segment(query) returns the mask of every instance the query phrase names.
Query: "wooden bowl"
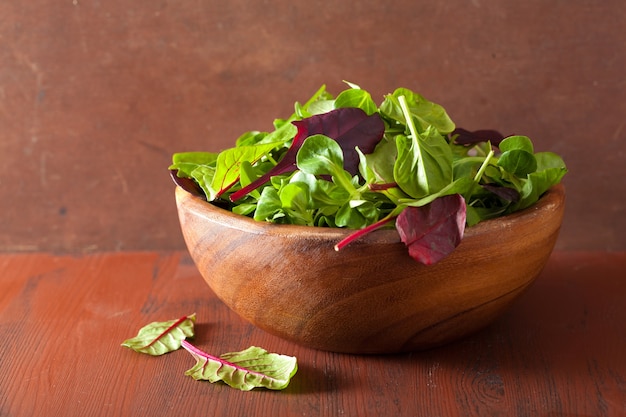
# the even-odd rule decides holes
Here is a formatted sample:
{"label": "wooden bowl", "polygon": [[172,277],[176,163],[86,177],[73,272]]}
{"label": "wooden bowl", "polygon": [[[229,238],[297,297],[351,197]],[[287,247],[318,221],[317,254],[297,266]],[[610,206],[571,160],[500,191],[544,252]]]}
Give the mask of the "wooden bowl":
{"label": "wooden bowl", "polygon": [[225,304],[243,318],[267,332],[311,348],[346,353],[390,353],[419,350],[441,345],[464,336],[487,325],[506,309],[534,280],[544,266],[553,249],[562,222],[565,194],[562,184],[549,190],[536,204],[522,211],[467,228],[463,240],[453,253],[435,265],[425,266],[410,258],[395,229],[378,230],[336,252],[333,246],[351,231],[340,229],[271,224],[256,221],[217,207],[177,186],[176,197],[181,227],[190,254],[208,285]]}

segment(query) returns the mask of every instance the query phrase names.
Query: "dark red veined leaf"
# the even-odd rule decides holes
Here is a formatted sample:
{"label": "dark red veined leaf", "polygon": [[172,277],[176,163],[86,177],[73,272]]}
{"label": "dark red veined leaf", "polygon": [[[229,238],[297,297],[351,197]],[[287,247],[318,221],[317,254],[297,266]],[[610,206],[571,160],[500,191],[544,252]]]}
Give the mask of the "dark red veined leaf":
{"label": "dark red veined leaf", "polygon": [[458,135],[454,142],[459,145],[473,145],[482,142],[486,142],[490,141],[492,145],[497,146],[505,137],[499,132],[495,130],[483,130],[469,131],[465,129],[461,128],[456,128],[452,133],[453,136]]}
{"label": "dark red veined leaf", "polygon": [[515,189],[498,185],[488,184],[482,185],[482,187],[506,201],[515,203],[519,201],[521,196],[519,192]]}
{"label": "dark red veined leaf", "polygon": [[185,177],[179,177],[177,174],[178,170],[170,170],[170,176],[176,185],[182,188],[188,192],[194,195],[205,197],[205,195],[201,188],[193,179]]}
{"label": "dark red veined leaf", "polygon": [[408,248],[410,256],[414,259],[426,265],[431,265],[441,260],[454,251],[461,241],[464,233],[466,218],[466,210],[465,201],[459,193],[438,198],[429,204],[421,207],[406,207],[396,219],[396,228],[402,241]]}
{"label": "dark red veined leaf", "polygon": [[365,154],[371,153],[382,138],[384,131],[384,124],[377,112],[369,116],[364,111],[358,108],[339,108],[326,113],[313,116],[302,120],[292,122],[297,128],[297,132],[290,147],[283,157],[274,168],[247,186],[233,193],[230,197],[231,201],[236,201],[267,182],[271,177],[296,170],[296,156],[305,139],[312,135],[321,134],[334,139],[342,148],[344,159],[344,169],[354,175],[358,173],[359,156],[354,147],[358,147]]}

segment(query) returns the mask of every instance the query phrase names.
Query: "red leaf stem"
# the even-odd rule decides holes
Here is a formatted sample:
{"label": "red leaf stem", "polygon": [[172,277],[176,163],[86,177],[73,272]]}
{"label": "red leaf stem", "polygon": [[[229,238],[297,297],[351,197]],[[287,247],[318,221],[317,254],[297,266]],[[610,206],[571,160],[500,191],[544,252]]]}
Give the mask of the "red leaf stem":
{"label": "red leaf stem", "polygon": [[263,378],[267,378],[267,375],[248,369],[231,362],[225,360],[219,357],[214,356],[207,353],[196,347],[187,341],[183,339],[181,346],[191,354],[194,356],[202,358],[208,361],[212,360],[219,363],[223,366],[230,366],[234,368],[245,372],[251,374],[258,375]]}
{"label": "red leaf stem", "polygon": [[148,344],[142,348],[145,348],[143,349],[150,347],[160,339],[167,334],[173,329],[177,327],[182,323],[190,317],[186,316],[183,316],[176,321],[166,329],[162,332]]}
{"label": "red leaf stem", "polygon": [[384,191],[398,186],[398,184],[394,182],[390,183],[380,183],[382,184],[373,183],[368,185],[368,189],[372,191]]}
{"label": "red leaf stem", "polygon": [[393,220],[396,217],[386,217],[362,229],[360,229],[349,235],[336,244],[334,247],[337,252],[355,240],[361,237],[382,227]]}

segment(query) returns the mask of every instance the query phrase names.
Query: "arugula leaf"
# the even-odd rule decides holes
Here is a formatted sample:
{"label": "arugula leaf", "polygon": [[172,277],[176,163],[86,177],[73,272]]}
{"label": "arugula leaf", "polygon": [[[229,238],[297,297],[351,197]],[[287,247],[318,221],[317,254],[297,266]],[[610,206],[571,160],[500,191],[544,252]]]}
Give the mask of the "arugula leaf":
{"label": "arugula leaf", "polygon": [[196,380],[206,380],[212,383],[222,381],[233,388],[237,388],[243,391],[248,391],[257,387],[262,387],[273,390],[281,390],[287,387],[291,379],[297,371],[297,359],[293,357],[271,353],[261,348],[253,346],[240,352],[225,353],[219,357],[210,355],[197,348],[186,341],[183,341],[182,347],[190,353],[196,360],[196,364],[184,373]]}
{"label": "arugula leaf", "polygon": [[122,346],[127,347],[137,352],[143,353],[155,356],[161,355],[179,349],[183,340],[188,337],[194,337],[194,325],[196,318],[195,313],[188,316],[184,316],[176,320],[172,320],[163,322],[153,322],[140,329],[137,336],[123,342]]}

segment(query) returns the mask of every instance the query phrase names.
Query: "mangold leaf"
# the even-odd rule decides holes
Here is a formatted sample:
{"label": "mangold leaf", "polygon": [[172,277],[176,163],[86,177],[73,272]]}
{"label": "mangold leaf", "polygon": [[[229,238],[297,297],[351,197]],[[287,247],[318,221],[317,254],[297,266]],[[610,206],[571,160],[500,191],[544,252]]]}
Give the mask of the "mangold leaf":
{"label": "mangold leaf", "polygon": [[263,387],[274,390],[280,390],[286,388],[291,378],[297,372],[297,359],[293,357],[271,353],[261,348],[253,346],[240,352],[227,353],[217,357],[207,354],[184,340],[181,345],[196,359],[196,364],[190,369],[185,374],[197,380],[207,380],[211,382],[223,381],[230,386],[245,391],[258,387]]}
{"label": "mangold leaf", "polygon": [[122,346],[127,347],[141,353],[157,356],[179,349],[181,347],[181,343],[185,338],[194,336],[194,325],[196,317],[195,313],[188,316],[184,316],[178,319],[162,322],[153,322],[140,329],[137,336],[123,342]]}

